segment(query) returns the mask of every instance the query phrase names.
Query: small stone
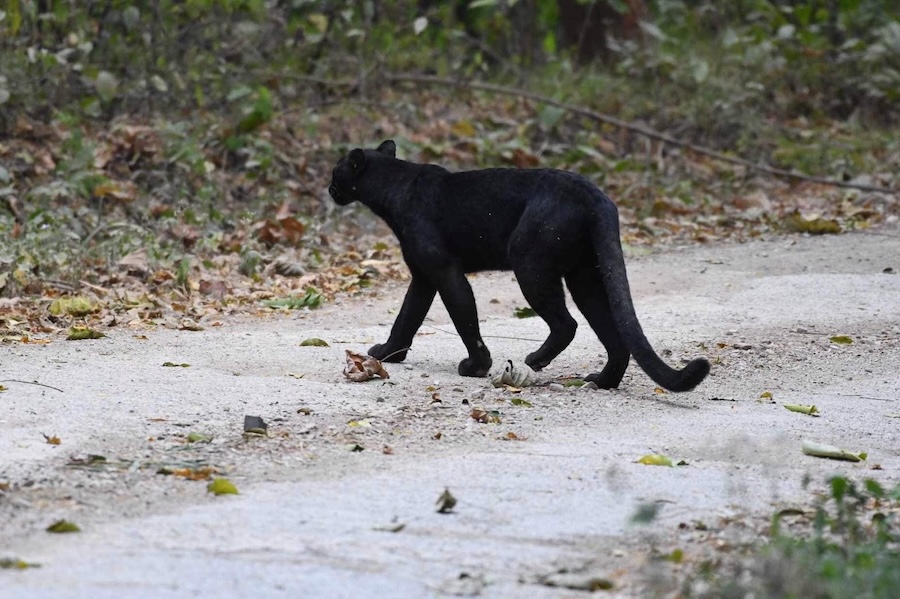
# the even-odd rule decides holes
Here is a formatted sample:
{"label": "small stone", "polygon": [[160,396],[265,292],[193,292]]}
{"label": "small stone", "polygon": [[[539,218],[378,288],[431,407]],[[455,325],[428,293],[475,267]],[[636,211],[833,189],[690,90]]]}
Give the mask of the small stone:
{"label": "small stone", "polygon": [[554,382],[548,385],[548,389],[552,391],[565,391],[565,386],[559,383]]}

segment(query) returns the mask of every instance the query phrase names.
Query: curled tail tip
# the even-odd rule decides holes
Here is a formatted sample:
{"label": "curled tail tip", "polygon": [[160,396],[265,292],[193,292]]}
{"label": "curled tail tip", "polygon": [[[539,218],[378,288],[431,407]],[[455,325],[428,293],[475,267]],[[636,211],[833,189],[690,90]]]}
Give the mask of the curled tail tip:
{"label": "curled tail tip", "polygon": [[684,368],[677,372],[677,378],[667,387],[670,391],[677,392],[684,392],[692,390],[702,382],[710,372],[710,362],[705,358],[698,358],[689,362]]}

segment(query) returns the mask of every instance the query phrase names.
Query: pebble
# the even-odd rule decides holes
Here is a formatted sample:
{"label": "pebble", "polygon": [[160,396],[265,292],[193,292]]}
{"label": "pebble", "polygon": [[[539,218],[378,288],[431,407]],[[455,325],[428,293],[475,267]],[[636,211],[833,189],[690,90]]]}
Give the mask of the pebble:
{"label": "pebble", "polygon": [[559,383],[558,383],[553,382],[548,385],[548,389],[552,391],[563,391],[565,390],[565,386]]}

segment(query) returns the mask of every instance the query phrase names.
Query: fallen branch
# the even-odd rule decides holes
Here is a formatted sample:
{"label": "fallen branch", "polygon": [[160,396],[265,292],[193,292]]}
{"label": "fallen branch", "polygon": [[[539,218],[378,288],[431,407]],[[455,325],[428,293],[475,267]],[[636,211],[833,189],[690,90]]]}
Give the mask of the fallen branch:
{"label": "fallen branch", "polygon": [[752,162],[738,157],[733,157],[709,148],[680,140],[659,131],[609,115],[559,101],[549,97],[524,90],[495,84],[426,75],[402,74],[387,74],[384,79],[393,82],[403,82],[465,88],[509,96],[521,97],[560,108],[570,113],[575,114],[675,146],[687,149],[695,153],[705,155],[724,162],[741,166],[774,176],[844,188],[856,189],[864,191],[891,194],[898,194],[900,191],[884,187],[847,182],[825,177],[808,175]]}

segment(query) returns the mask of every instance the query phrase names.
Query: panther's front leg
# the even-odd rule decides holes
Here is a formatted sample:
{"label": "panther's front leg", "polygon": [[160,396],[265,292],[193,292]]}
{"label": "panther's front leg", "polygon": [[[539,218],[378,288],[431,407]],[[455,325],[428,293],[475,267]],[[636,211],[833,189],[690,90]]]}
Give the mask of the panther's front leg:
{"label": "panther's front leg", "polygon": [[369,355],[387,362],[400,362],[404,360],[415,336],[430,308],[436,293],[436,288],[426,277],[414,274],[403,303],[392,329],[389,339],[385,343],[372,346],[368,351]]}
{"label": "panther's front leg", "polygon": [[478,322],[476,303],[469,283],[462,269],[456,266],[451,266],[443,269],[435,275],[436,286],[458,332],[470,355],[459,363],[458,372],[461,376],[482,377],[487,375],[492,364],[491,354],[481,338]]}

